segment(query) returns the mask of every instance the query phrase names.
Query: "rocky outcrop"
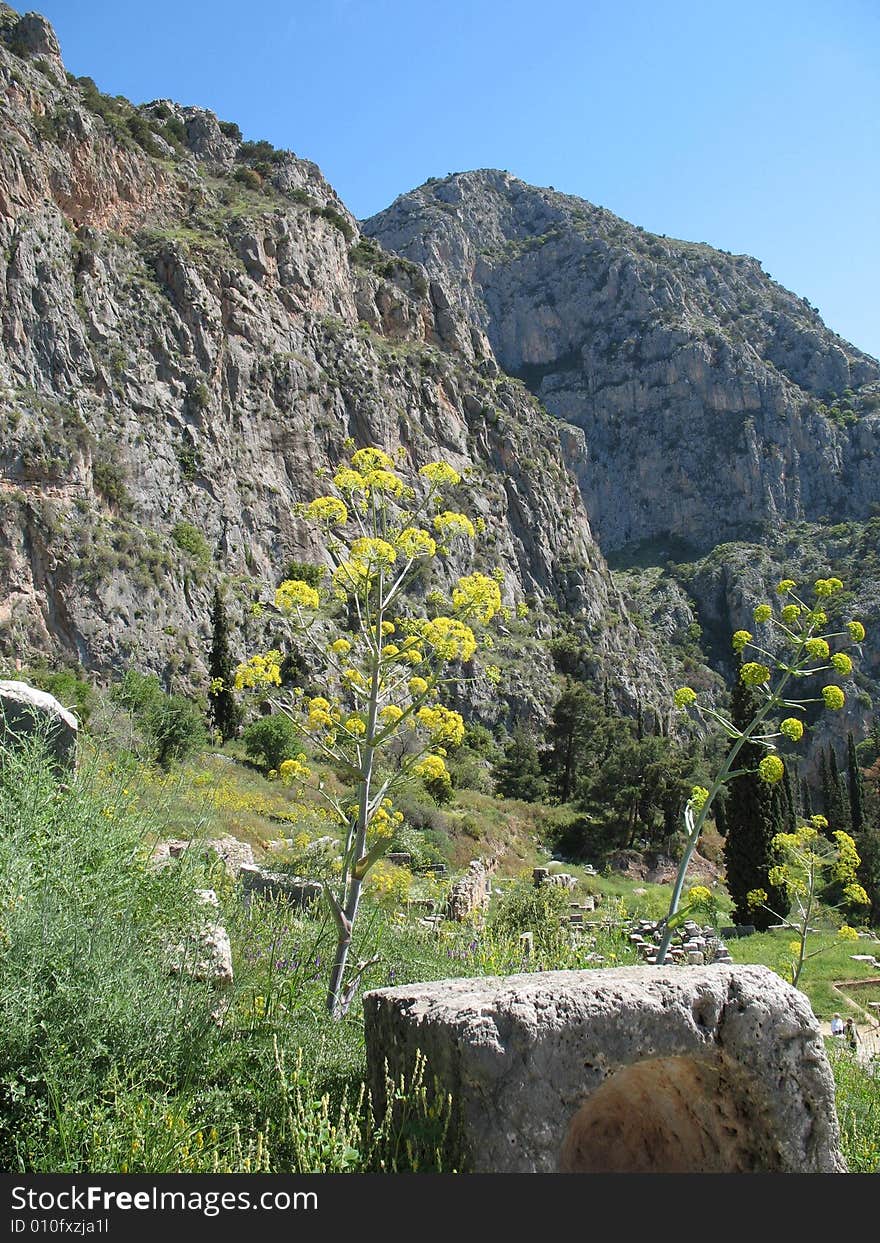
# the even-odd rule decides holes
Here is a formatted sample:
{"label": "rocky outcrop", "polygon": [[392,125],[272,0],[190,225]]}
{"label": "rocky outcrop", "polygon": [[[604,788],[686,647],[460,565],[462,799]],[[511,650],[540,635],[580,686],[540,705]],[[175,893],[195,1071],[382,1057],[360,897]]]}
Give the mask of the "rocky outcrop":
{"label": "rocky outcrop", "polygon": [[[622,707],[669,697],[658,660],[632,626],[594,539],[578,489],[564,464],[559,430],[520,382],[500,373],[484,335],[418,266],[365,238],[316,165],[264,143],[244,143],[234,123],[162,99],[140,107],[101,95],[91,80],[70,78],[47,48],[51,34],[4,8],[0,28],[0,642],[9,654],[51,653],[109,678],[132,661],[184,689],[204,686],[212,585],[223,582],[238,655],[266,638],[249,616],[261,583],[276,584],[293,562],[326,559],[313,531],[294,515],[294,504],[313,497],[319,473],[340,460],[346,439],[404,449],[412,467],[442,456],[468,475],[461,503],[486,522],[484,562],[505,570],[507,599],[529,599],[538,635],[551,634],[557,610],[574,616]],[[475,702],[511,717],[546,711],[551,663],[542,649],[523,651],[524,629],[497,652],[510,681],[500,697],[474,686]],[[446,585],[460,567],[452,558],[426,588]]]}
{"label": "rocky outcrop", "polygon": [[826,329],[814,308],[770,279],[755,259],[648,233],[581,199],[528,185],[502,171],[482,170],[433,179],[363,224],[387,248],[425,265],[431,280],[485,332],[502,368],[521,379],[568,428],[562,432],[566,459],[578,476],[590,518],[604,553],[632,543],[680,537],[700,550],[785,520],[866,518],[880,496],[880,365]]}
{"label": "rocky outcrop", "polygon": [[432,1088],[452,1100],[451,1133],[461,1136],[461,1169],[485,1173],[843,1172],[833,1081],[818,1023],[805,997],[765,967],[684,966],[537,973],[495,978],[448,980],[373,991],[364,997],[368,1065],[375,1107],[383,1117],[388,1082],[407,1081],[420,1057],[430,1072]]}
{"label": "rocky outcrop", "polygon": [[47,754],[61,772],[70,770],[75,766],[78,725],[76,717],[61,705],[54,696],[20,681],[0,679],[0,743],[6,746],[26,746],[36,740],[45,745]]}

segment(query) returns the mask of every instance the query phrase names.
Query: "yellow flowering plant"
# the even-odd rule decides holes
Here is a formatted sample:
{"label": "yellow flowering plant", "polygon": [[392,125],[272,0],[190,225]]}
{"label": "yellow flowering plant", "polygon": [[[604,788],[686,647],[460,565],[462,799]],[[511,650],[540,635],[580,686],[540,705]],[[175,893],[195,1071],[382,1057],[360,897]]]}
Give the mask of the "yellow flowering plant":
{"label": "yellow flowering plant", "polygon": [[[791,983],[797,987],[806,961],[827,949],[827,943],[808,949],[817,904],[824,889],[832,882],[839,890],[842,899],[835,907],[868,907],[869,900],[863,887],[855,880],[860,861],[853,838],[845,832],[834,832],[832,841],[821,831],[828,826],[824,816],[813,816],[809,822],[800,823],[795,832],[776,834],[771,845],[776,862],[767,875],[771,885],[785,891],[795,915],[783,916],[768,906],[768,894],[761,888],[748,894],[752,907],[762,907],[773,915],[783,927],[795,933],[798,938],[790,943],[792,958],[790,965]],[[858,933],[844,923],[837,934],[845,940],[857,939]]]}
{"label": "yellow flowering plant", "polygon": [[[405,782],[420,778],[431,788],[450,783],[444,759],[446,748],[460,746],[465,732],[462,716],[439,701],[455,667],[474,661],[486,627],[503,614],[501,575],[468,574],[453,584],[447,596],[435,589],[426,598],[427,613],[409,601],[408,590],[422,579],[424,567],[435,558],[469,546],[477,531],[472,519],[448,502],[463,480],[451,465],[437,461],[409,471],[380,448],[357,449],[333,474],[334,495],[320,496],[299,509],[300,515],[320,527],[333,565],[329,593],[335,611],[322,610],[327,595],[298,580],[285,581],[274,594],[274,609],[327,673],[325,693],[308,698],[299,691],[282,698],[273,691],[280,683],[280,652],[256,656],[239,667],[237,686],[269,689],[274,708],[287,714],[309,741],[313,754],[350,774],[356,788],[353,802],[346,805],[322,789],[321,793],[345,832],[340,873],[323,885],[337,930],[337,945],[328,985],[327,1008],[335,1018],[347,1013],[366,963],[350,969],[348,961],[364,883],[388,849],[402,816],[393,807],[393,793]],[[301,775],[299,761],[280,776],[291,780]]]}
{"label": "yellow flowering plant", "polygon": [[[784,760],[775,753],[779,738],[797,744],[806,730],[802,719],[809,704],[823,704],[828,710],[839,711],[846,703],[845,691],[833,682],[821,687],[821,697],[792,698],[792,686],[796,681],[821,675],[848,677],[853,673],[852,658],[845,652],[831,650],[844,644],[860,644],[865,638],[865,628],[859,620],[848,621],[839,629],[830,629],[826,603],[843,592],[843,582],[837,578],[817,579],[813,585],[814,605],[810,605],[797,594],[797,583],[786,577],[777,586],[778,613],[770,602],[758,603],[752,614],[755,626],[769,631],[770,637],[764,642],[743,628],[733,632],[732,649],[742,659],[738,678],[759,695],[760,705],[751,721],[742,730],[736,726],[730,716],[703,702],[691,687],[681,687],[674,693],[674,707],[681,712],[693,711],[699,719],[719,726],[730,742],[726,757],[708,791],[700,789],[700,797],[689,799],[684,812],[687,839],[676,877],[657,958],[663,964],[676,926],[686,872],[697,846],[707,816],[717,794],[727,782],[749,770],[735,767],[737,758],[746,743],[761,745],[770,752],[757,765],[757,776],[768,784],[777,784],[785,775]],[[784,713],[801,715],[786,715],[777,728],[770,722]]]}

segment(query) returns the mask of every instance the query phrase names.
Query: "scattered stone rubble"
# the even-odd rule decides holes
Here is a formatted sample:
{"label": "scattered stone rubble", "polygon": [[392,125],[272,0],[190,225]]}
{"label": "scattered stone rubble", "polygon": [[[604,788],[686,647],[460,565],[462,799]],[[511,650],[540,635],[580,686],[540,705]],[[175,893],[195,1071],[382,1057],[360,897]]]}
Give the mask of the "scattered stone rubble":
{"label": "scattered stone rubble", "polygon": [[[698,966],[715,963],[731,963],[732,959],[727,947],[711,926],[701,926],[689,919],[674,934],[665,960],[668,965],[680,964]],[[628,937],[642,961],[648,964],[657,964],[657,951],[663,936],[661,921],[637,920]]]}
{"label": "scattered stone rubble", "polygon": [[172,954],[171,969],[173,974],[184,972],[198,980],[205,980],[218,987],[228,987],[233,981],[232,952],[228,933],[219,920],[219,902],[215,891],[210,889],[197,890],[200,905],[204,910],[204,921],[183,946],[178,946]]}

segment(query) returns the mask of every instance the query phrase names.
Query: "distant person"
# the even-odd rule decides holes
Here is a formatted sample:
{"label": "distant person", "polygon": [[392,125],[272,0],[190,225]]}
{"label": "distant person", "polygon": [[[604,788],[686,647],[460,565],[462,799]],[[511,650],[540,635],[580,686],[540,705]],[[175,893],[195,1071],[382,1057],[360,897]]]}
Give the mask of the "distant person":
{"label": "distant person", "polygon": [[831,1035],[837,1037],[844,1037],[845,1028],[843,1020],[839,1013],[835,1013],[831,1021]]}
{"label": "distant person", "polygon": [[857,1052],[857,1047],[860,1041],[857,1029],[852,1018],[847,1018],[845,1025],[845,1037],[850,1048],[853,1052]]}

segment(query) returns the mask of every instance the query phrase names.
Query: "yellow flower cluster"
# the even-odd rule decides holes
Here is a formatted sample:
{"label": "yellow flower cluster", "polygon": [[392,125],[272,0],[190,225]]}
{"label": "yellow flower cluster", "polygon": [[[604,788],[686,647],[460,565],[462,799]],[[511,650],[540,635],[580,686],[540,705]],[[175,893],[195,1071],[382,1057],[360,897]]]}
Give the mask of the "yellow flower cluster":
{"label": "yellow flower cluster", "polygon": [[383,451],[375,447],[368,447],[356,451],[351,458],[351,464],[355,471],[363,474],[378,470],[393,471],[394,463],[391,457]]}
{"label": "yellow flower cluster", "polygon": [[330,650],[340,656],[348,654],[351,650],[352,645],[350,641],[344,637],[340,637],[330,644]]}
{"label": "yellow flower cluster", "polygon": [[761,663],[753,662],[748,662],[741,667],[740,674],[740,679],[745,686],[759,686],[769,681],[771,674],[769,668]]}
{"label": "yellow flower cluster", "polygon": [[424,757],[412,768],[415,774],[427,780],[439,780],[448,774],[443,758],[438,755],[429,754]]}
{"label": "yellow flower cluster", "polygon": [[691,688],[686,686],[678,689],[674,694],[673,701],[675,707],[681,709],[691,705],[696,702],[697,696],[696,692]]}
{"label": "yellow flower cluster", "polygon": [[696,784],[692,789],[689,801],[695,811],[701,811],[705,806],[709,798],[709,790]]}
{"label": "yellow flower cluster", "polygon": [[271,686],[281,686],[281,665],[282,655],[280,651],[272,649],[264,654],[257,654],[237,667],[235,677],[235,686],[236,690],[253,689]]}
{"label": "yellow flower cluster", "polygon": [[319,497],[312,501],[306,509],[307,516],[315,520],[332,526],[343,525],[348,521],[348,509],[342,501],[334,497]]}
{"label": "yellow flower cluster", "polygon": [[282,613],[289,614],[295,609],[305,608],[312,609],[317,609],[319,605],[318,591],[302,580],[284,580],[275,592],[274,599],[275,607]]}
{"label": "yellow flower cluster", "polygon": [[817,637],[807,639],[804,643],[804,649],[811,659],[817,660],[828,661],[830,650],[827,640]]}
{"label": "yellow flower cluster", "polygon": [[770,755],[761,760],[758,766],[758,773],[761,779],[768,784],[775,784],[782,780],[785,771],[783,762],[777,755]]}
{"label": "yellow flower cluster", "polygon": [[471,539],[475,538],[475,530],[472,522],[467,516],[461,513],[450,511],[446,511],[435,516],[433,523],[436,532],[443,538],[458,536],[464,536]]}
{"label": "yellow flower cluster", "polygon": [[766,603],[762,603],[755,607],[753,613],[754,621],[759,624],[765,623],[771,619],[772,615],[772,609],[770,605]]}
{"label": "yellow flower cluster", "polygon": [[431,647],[435,655],[446,661],[459,660],[466,662],[471,660],[476,650],[476,639],[471,628],[456,618],[439,617],[420,624],[419,629],[421,636]]}
{"label": "yellow flower cluster", "polygon": [[278,771],[279,776],[284,785],[291,785],[297,782],[305,782],[311,775],[311,771],[305,763],[306,757],[304,753],[300,753],[294,758],[284,760],[280,765]]}
{"label": "yellow flower cluster", "polygon": [[843,582],[839,578],[833,577],[826,579],[819,579],[815,581],[815,592],[818,597],[830,597],[842,591],[844,586]]}
{"label": "yellow flower cluster", "polygon": [[419,470],[419,474],[423,477],[432,485],[438,487],[458,485],[461,481],[461,476],[447,463],[440,461],[425,465]]}
{"label": "yellow flower cluster", "polygon": [[362,563],[370,572],[388,568],[393,565],[397,557],[397,552],[393,546],[385,540],[378,538],[363,537],[352,542],[351,547],[352,560]]}
{"label": "yellow flower cluster", "polygon": [[735,632],[732,637],[732,646],[734,651],[738,653],[742,652],[747,644],[751,642],[752,638],[751,633],[743,629]]}
{"label": "yellow flower cluster", "polygon": [[501,608],[501,597],[499,585],[496,580],[482,574],[476,573],[460,579],[452,594],[452,603],[457,613],[462,616],[475,616],[484,624],[489,622]]}
{"label": "yellow flower cluster", "polygon": [[384,707],[379,711],[378,716],[380,720],[387,728],[397,724],[403,715],[403,710],[397,706],[389,704]]}
{"label": "yellow flower cluster", "polygon": [[406,527],[393,541],[407,559],[413,559],[425,556],[435,556],[437,547],[436,542],[426,530],[416,527]]}
{"label": "yellow flower cluster", "polygon": [[791,717],[782,721],[779,728],[781,733],[792,741],[796,742],[800,741],[803,736],[804,730],[804,725],[799,719]]}
{"label": "yellow flower cluster", "polygon": [[434,706],[422,706],[416,714],[418,722],[430,733],[432,745],[460,746],[463,741],[465,730],[463,718],[459,713],[438,704]]}
{"label": "yellow flower cluster", "polygon": [[821,692],[825,705],[828,709],[833,711],[840,710],[845,705],[845,696],[843,691],[838,687],[834,685],[828,685],[823,687]]}

